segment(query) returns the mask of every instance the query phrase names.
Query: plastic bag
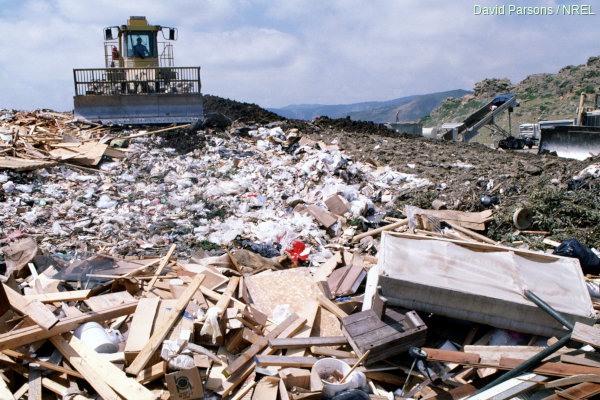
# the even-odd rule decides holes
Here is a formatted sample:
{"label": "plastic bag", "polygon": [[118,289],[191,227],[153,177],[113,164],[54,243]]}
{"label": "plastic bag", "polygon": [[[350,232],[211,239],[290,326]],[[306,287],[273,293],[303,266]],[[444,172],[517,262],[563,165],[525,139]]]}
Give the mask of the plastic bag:
{"label": "plastic bag", "polygon": [[216,343],[217,338],[222,336],[219,325],[219,308],[215,307],[211,307],[207,311],[203,326],[201,330],[201,335],[206,335],[208,334],[212,336],[213,343]]}
{"label": "plastic bag", "polygon": [[575,238],[564,240],[553,252],[553,254],[566,257],[577,258],[579,261],[584,274],[589,274],[598,275],[600,271],[600,260],[593,251],[583,245]]}

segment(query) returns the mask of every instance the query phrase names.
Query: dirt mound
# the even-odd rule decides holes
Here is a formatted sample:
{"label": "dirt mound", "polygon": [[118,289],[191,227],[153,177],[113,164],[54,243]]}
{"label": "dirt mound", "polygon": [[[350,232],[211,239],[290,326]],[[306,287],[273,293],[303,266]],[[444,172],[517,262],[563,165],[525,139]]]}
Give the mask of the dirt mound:
{"label": "dirt mound", "polygon": [[212,95],[203,95],[203,105],[205,114],[212,113],[219,113],[225,115],[233,121],[249,124],[253,123],[266,124],[276,121],[283,120],[284,118],[274,113],[264,109],[255,104],[245,103],[219,97]]}

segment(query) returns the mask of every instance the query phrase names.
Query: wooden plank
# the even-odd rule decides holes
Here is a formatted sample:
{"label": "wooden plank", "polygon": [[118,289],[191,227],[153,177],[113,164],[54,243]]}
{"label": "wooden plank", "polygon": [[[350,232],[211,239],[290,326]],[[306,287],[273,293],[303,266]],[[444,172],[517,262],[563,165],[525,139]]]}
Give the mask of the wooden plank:
{"label": "wooden plank", "polygon": [[[223,382],[221,388],[215,391],[223,397],[228,395],[252,373],[256,365],[254,362],[248,362],[245,366],[229,377]],[[276,337],[285,338],[293,336],[306,323],[306,319],[302,318],[298,318],[286,328]],[[268,347],[261,352],[266,355],[274,354],[277,350]]]}
{"label": "wooden plank", "polygon": [[320,347],[314,346],[310,348],[311,353],[318,355],[322,355],[330,357],[341,358],[352,358],[356,355],[352,352],[332,349],[328,347]]}
{"label": "wooden plank", "polygon": [[176,247],[176,244],[172,244],[172,245],[166,255],[162,258],[153,278],[149,283],[145,289],[144,288],[145,292],[149,291],[153,287],[165,266],[167,265]]}
{"label": "wooden plank", "polygon": [[470,353],[459,352],[457,351],[443,350],[431,348],[423,348],[421,349],[427,353],[427,360],[444,362],[448,362],[462,364],[467,364],[467,365],[479,363],[480,359],[479,355]]}
{"label": "wooden plank", "polygon": [[137,375],[136,379],[140,384],[144,385],[157,379],[165,375],[167,368],[167,361],[162,361],[156,364],[155,364],[150,367],[143,370]]}
{"label": "wooden plank", "polygon": [[124,350],[126,359],[131,362],[135,357],[143,348],[150,338],[160,298],[156,297],[157,298],[141,298],[138,303],[138,306],[134,315],[130,326],[126,344]]}
{"label": "wooden plank", "polygon": [[66,360],[84,376],[86,380],[104,400],[123,400],[104,379],[104,376],[96,370],[95,366],[91,364],[77,353],[67,341],[61,335],[51,337],[50,340],[58,350],[62,353]]}
{"label": "wooden plank", "polygon": [[17,329],[0,335],[0,350],[4,350],[10,348],[14,348],[31,343],[70,331],[74,330],[81,324],[87,322],[100,322],[111,319],[134,312],[137,305],[137,301],[132,303],[96,312],[91,312],[78,316],[64,318],[48,331],[38,326],[33,326]]}
{"label": "wooden plank", "polygon": [[135,299],[129,292],[125,291],[118,292],[110,293],[94,296],[83,301],[91,310],[96,311],[108,308],[117,306],[135,301]]}
{"label": "wooden plank", "polygon": [[299,317],[294,313],[293,313],[264,337],[252,345],[243,353],[238,357],[223,370],[223,374],[226,378],[232,375],[232,374],[240,369],[260,351],[268,345],[270,339],[275,338],[280,334]]}
{"label": "wooden plank", "polygon": [[[568,376],[580,374],[600,374],[600,368],[589,367],[562,363],[558,362],[545,362],[534,368],[532,371],[539,374],[557,376]],[[513,359],[502,357],[498,368],[505,369],[512,369],[523,363],[526,359]]]}
{"label": "wooden plank", "polygon": [[[474,353],[479,355],[480,359],[480,363],[491,363],[498,362],[503,357],[523,359],[527,359],[544,350],[544,347],[536,346],[500,346],[478,345],[467,345],[463,348],[465,353]],[[549,357],[551,358],[566,352],[572,351],[572,349],[564,348],[560,349]]]}
{"label": "wooden plank", "polygon": [[47,307],[37,300],[28,300],[22,295],[18,293],[8,286],[4,284],[2,284],[9,302],[12,308],[30,318],[41,327],[47,330],[51,328],[58,323],[58,319]]}
{"label": "wooden plank", "polygon": [[333,257],[326,260],[313,275],[313,279],[317,282],[321,281],[325,281],[342,261],[342,256],[340,252],[336,252]]}
{"label": "wooden plank", "polygon": [[596,326],[590,326],[576,321],[572,334],[571,339],[578,342],[590,345],[596,348],[600,348],[600,328]]}
{"label": "wooden plank", "polygon": [[29,370],[28,387],[29,385],[28,396],[28,400],[42,400],[42,378],[40,370],[30,365]]}
{"label": "wooden plank", "polygon": [[586,357],[589,355],[584,354],[579,356],[575,356],[566,354],[562,354],[559,361],[567,363],[587,366],[592,367],[600,368],[600,361],[596,359]]}
{"label": "wooden plank", "polygon": [[258,366],[274,366],[287,367],[308,368],[312,367],[318,359],[315,357],[306,357],[267,355],[261,355],[259,354],[255,356],[255,360]]}
{"label": "wooden plank", "polygon": [[252,400],[277,400],[278,391],[279,379],[274,377],[267,377],[262,378],[258,383],[252,396]]}
{"label": "wooden plank", "polygon": [[539,386],[548,379],[546,376],[538,375],[534,373],[526,373],[517,377],[510,379],[474,396],[469,397],[469,400],[506,400],[514,398],[520,394],[534,389]]}
{"label": "wooden plank", "polygon": [[204,347],[193,343],[188,343],[187,346],[191,351],[201,354],[206,356],[215,362],[219,364],[223,364],[223,361],[219,358],[212,352]]}
{"label": "wooden plank", "polygon": [[545,384],[544,387],[547,388],[554,388],[588,382],[596,383],[600,383],[600,375],[592,374],[583,374],[581,375],[575,375],[567,377],[554,380]]}
{"label": "wooden plank", "polygon": [[38,365],[47,369],[59,372],[79,378],[84,378],[81,374],[71,369],[62,367],[58,365],[31,357],[13,350],[6,349],[1,352],[8,356],[26,361],[30,363],[34,363]]}
{"label": "wooden plank", "polygon": [[319,303],[338,318],[341,320],[342,319],[348,316],[349,315],[345,312],[334,303],[323,295],[324,294],[319,294],[317,297]]}
{"label": "wooden plank", "polygon": [[13,394],[8,387],[4,379],[0,378],[0,398],[3,399],[11,400],[15,400],[15,398]]}
{"label": "wooden plank", "polygon": [[94,367],[96,371],[102,375],[104,380],[117,392],[127,399],[132,399],[155,400],[154,394],[139,383],[134,379],[127,377],[123,371],[86,345],[74,336],[70,336],[67,340],[69,345],[77,352],[81,358]]}
{"label": "wooden plank", "polygon": [[554,395],[544,398],[544,400],[562,400],[566,398],[575,399],[586,399],[596,395],[600,394],[600,384],[596,383],[582,383],[565,390],[559,391]]}
{"label": "wooden plank", "polygon": [[[498,364],[487,364],[481,363],[478,355],[476,354],[429,348],[422,348],[428,355],[427,360],[443,362],[449,362],[479,367],[488,367],[508,370],[513,369],[523,363],[526,359],[515,359],[502,357]],[[538,374],[556,376],[568,376],[582,374],[600,374],[600,368],[596,368],[562,363],[558,362],[545,362],[535,367],[530,371]]]}
{"label": "wooden plank", "polygon": [[283,339],[276,338],[269,340],[269,346],[275,349],[306,348],[312,346],[328,346],[343,345],[348,343],[346,337],[342,336],[337,336],[333,337],[298,337]]}
{"label": "wooden plank", "polygon": [[90,296],[91,290],[75,290],[73,291],[65,291],[52,293],[30,294],[24,296],[25,299],[30,300],[37,300],[43,303],[65,302],[85,300]]}
{"label": "wooden plank", "polygon": [[404,220],[371,230],[355,236],[353,237],[352,242],[357,242],[364,238],[364,237],[377,235],[378,234],[382,232],[391,230],[396,229],[403,226],[408,225],[408,219],[404,219]]}
{"label": "wooden plank", "polygon": [[134,360],[131,365],[127,368],[127,372],[133,375],[138,375],[148,362],[154,353],[160,346],[172,327],[180,317],[182,312],[185,308],[200,286],[203,279],[204,279],[204,275],[200,274],[195,277],[186,290],[179,299],[169,315],[168,319],[154,332],[149,341]]}

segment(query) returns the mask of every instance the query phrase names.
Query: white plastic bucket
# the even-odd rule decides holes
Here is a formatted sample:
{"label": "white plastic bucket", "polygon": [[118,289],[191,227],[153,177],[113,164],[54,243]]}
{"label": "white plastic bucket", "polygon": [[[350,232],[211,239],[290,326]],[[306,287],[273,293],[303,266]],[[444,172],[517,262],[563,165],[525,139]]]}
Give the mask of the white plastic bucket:
{"label": "white plastic bucket", "polygon": [[114,343],[101,325],[95,322],[90,322],[80,325],[75,331],[75,336],[81,340],[85,344],[99,353],[114,353],[118,351],[118,346]]}
{"label": "white plastic bucket", "polygon": [[332,398],[339,392],[350,389],[356,386],[355,382],[354,382],[356,371],[353,371],[351,375],[347,378],[344,383],[330,383],[323,379],[334,374],[336,370],[340,372],[343,377],[351,368],[348,364],[343,361],[333,358],[325,358],[320,360],[319,360],[314,364],[312,368],[321,378],[323,385],[323,392],[324,398]]}

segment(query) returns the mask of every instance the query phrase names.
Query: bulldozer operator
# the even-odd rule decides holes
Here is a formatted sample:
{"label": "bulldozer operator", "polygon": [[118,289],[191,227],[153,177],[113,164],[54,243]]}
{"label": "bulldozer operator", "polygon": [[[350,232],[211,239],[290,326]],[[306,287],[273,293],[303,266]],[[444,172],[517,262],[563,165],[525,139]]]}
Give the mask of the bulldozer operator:
{"label": "bulldozer operator", "polygon": [[142,45],[142,40],[139,36],[137,39],[137,44],[133,47],[134,53],[134,57],[138,57],[143,59],[150,54],[147,48],[143,43]]}

